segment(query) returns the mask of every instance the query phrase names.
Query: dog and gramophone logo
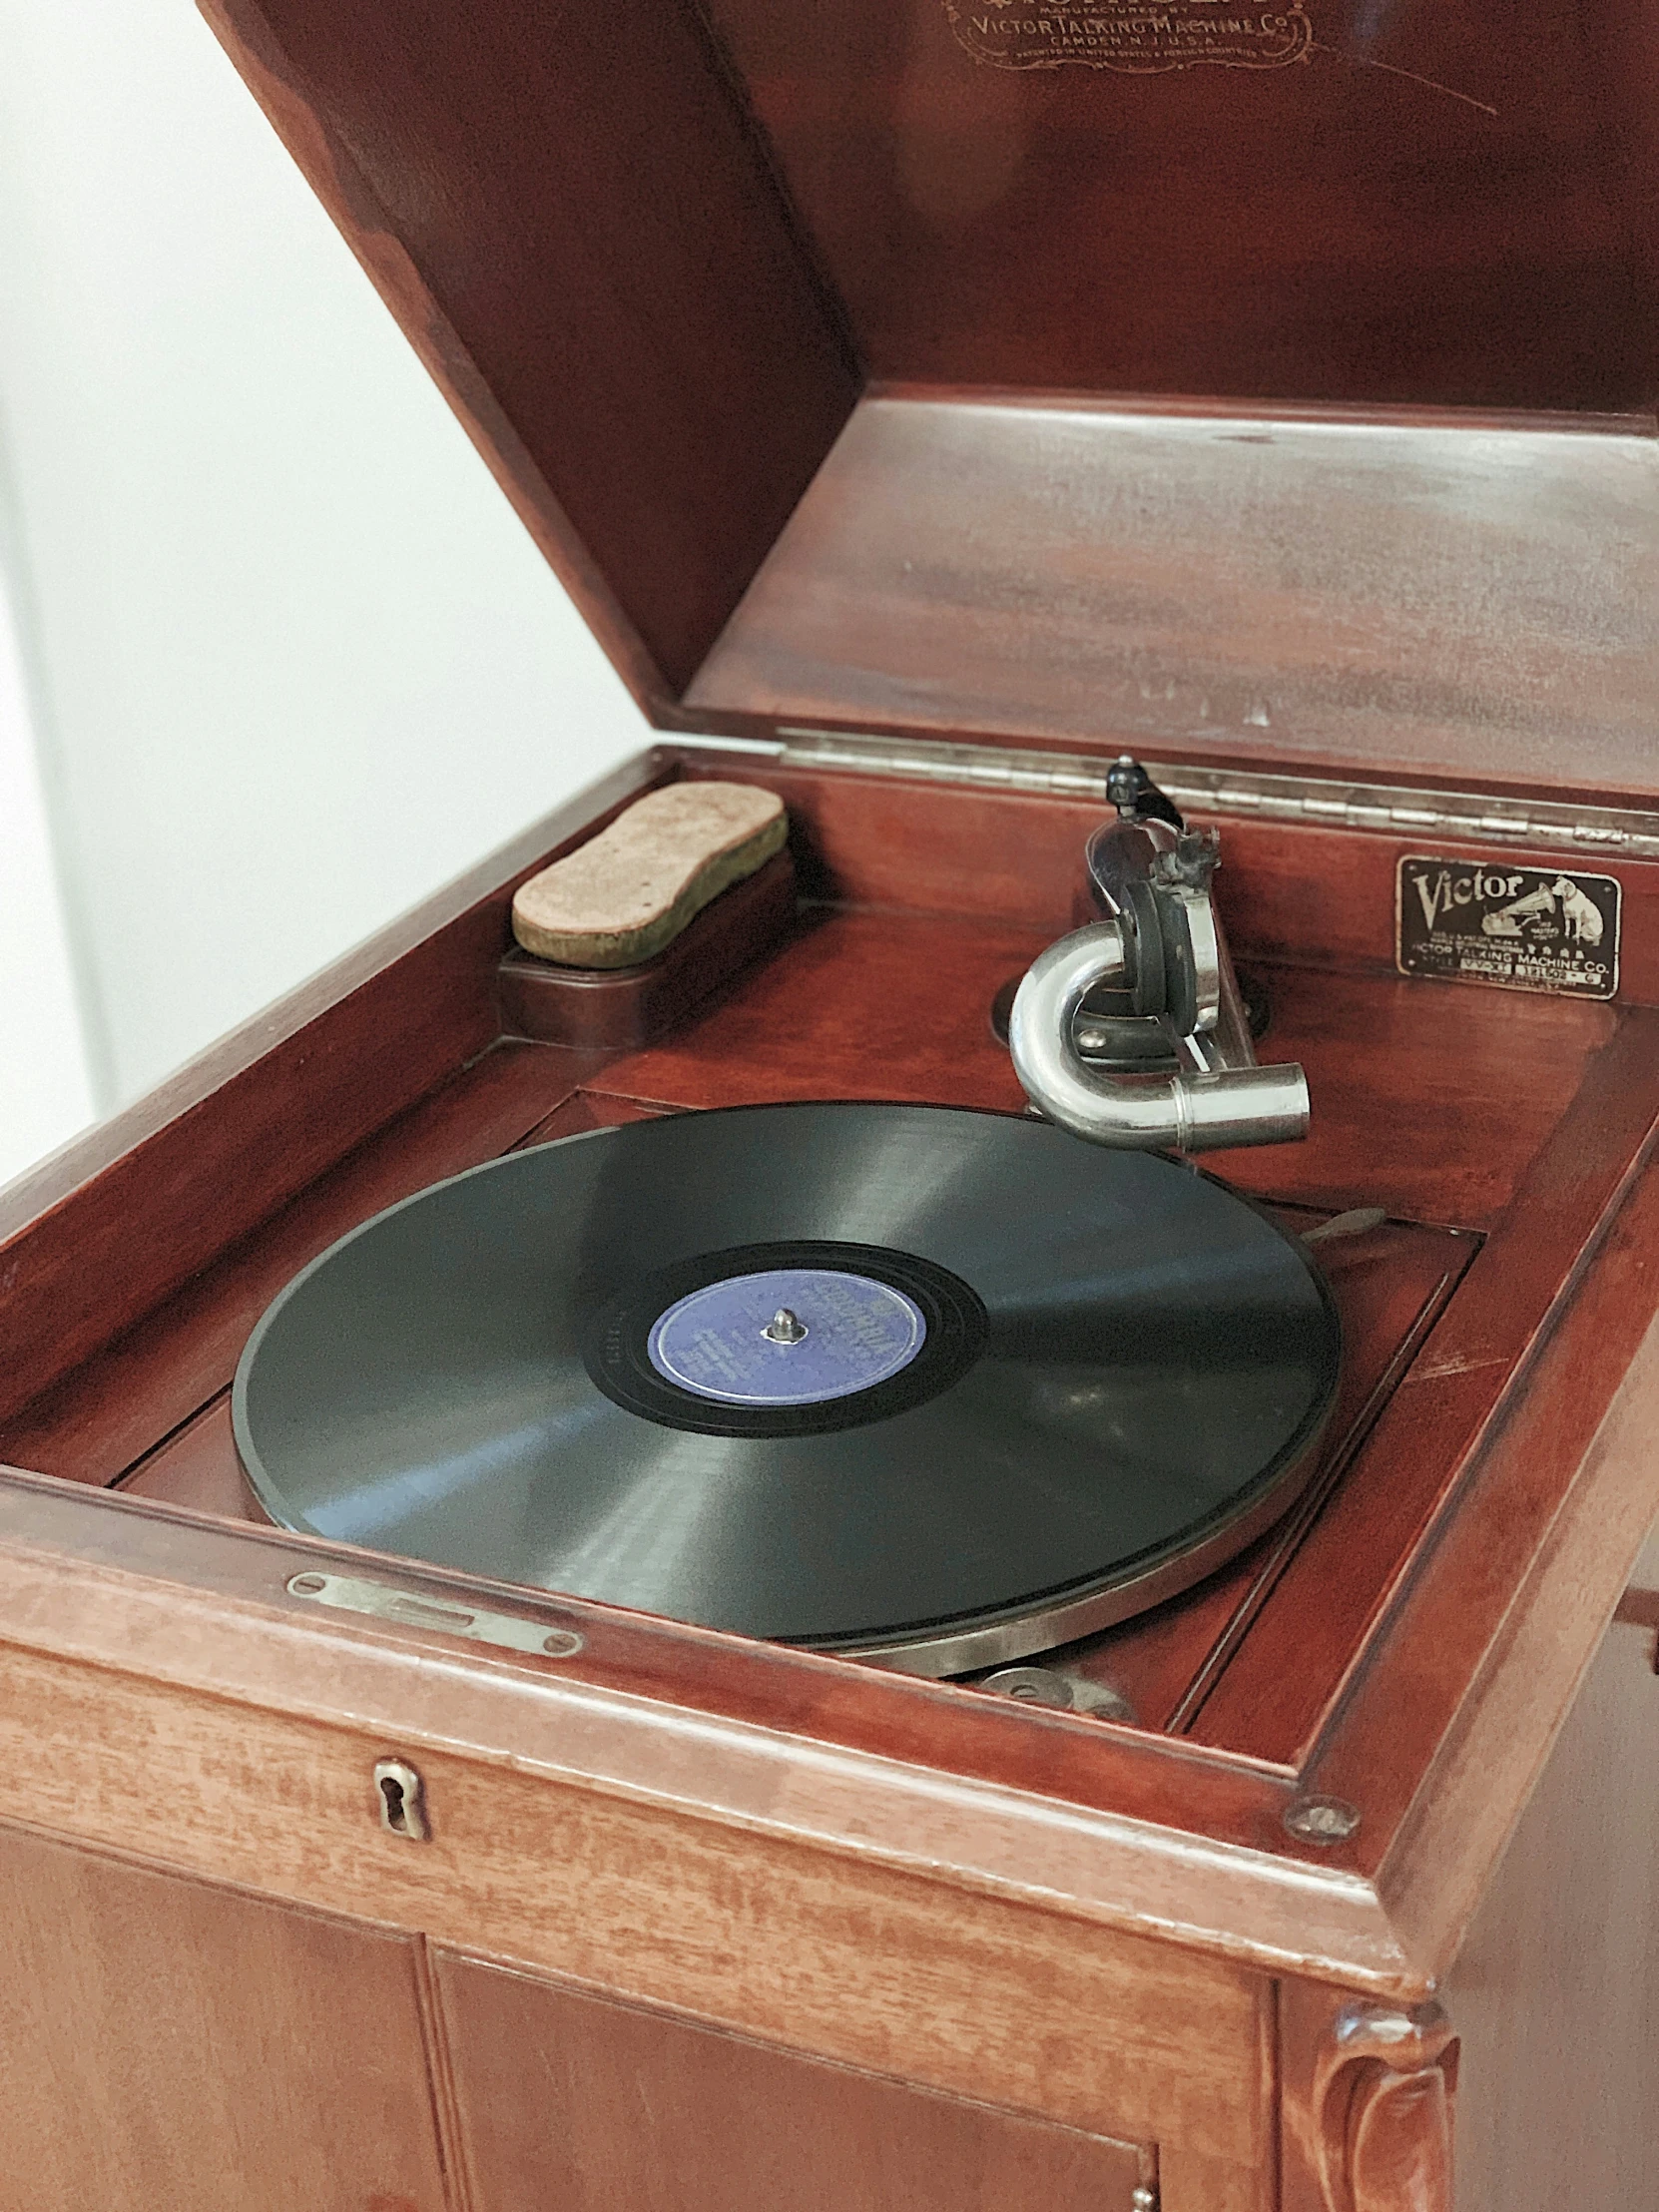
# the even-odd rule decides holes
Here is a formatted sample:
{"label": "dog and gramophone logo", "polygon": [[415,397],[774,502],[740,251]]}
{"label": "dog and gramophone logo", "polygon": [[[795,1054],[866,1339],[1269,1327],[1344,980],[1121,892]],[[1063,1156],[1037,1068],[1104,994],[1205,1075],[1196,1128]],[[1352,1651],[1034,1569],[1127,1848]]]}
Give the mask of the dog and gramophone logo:
{"label": "dog and gramophone logo", "polygon": [[1408,855],[1399,859],[1396,877],[1396,961],[1400,973],[1609,1000],[1618,990],[1620,887],[1616,879],[1571,868],[1523,866],[1511,863]]}

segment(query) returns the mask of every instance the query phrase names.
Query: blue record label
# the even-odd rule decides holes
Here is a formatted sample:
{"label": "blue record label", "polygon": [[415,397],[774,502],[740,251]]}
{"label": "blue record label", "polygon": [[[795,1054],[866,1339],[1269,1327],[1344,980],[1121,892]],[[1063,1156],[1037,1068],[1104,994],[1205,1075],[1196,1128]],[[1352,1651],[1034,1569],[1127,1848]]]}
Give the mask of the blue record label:
{"label": "blue record label", "polygon": [[651,1363],[663,1378],[700,1396],[732,1405],[769,1406],[818,1404],[870,1388],[899,1373],[918,1355],[927,1333],[923,1313],[906,1295],[887,1284],[849,1272],[794,1268],[737,1276],[707,1286],[672,1304],[654,1323],[646,1345]]}

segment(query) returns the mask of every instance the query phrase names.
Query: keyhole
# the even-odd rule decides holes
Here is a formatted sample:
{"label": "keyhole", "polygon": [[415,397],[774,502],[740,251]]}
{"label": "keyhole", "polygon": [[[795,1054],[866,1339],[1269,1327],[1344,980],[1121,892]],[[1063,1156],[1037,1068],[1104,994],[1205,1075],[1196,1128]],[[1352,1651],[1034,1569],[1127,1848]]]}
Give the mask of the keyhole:
{"label": "keyhole", "polygon": [[407,1840],[425,1840],[428,1834],[422,1804],[422,1786],[419,1775],[402,1761],[382,1760],[375,1765],[374,1781],[379,1794],[382,1826],[391,1834]]}

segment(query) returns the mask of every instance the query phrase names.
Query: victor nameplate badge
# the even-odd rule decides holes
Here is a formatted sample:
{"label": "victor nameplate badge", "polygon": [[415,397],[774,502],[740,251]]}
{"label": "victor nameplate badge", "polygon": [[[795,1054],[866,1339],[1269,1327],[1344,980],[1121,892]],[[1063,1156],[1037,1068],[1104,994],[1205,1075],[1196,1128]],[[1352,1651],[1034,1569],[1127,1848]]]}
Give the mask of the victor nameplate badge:
{"label": "victor nameplate badge", "polygon": [[1407,855],[1398,861],[1396,880],[1396,962],[1400,973],[1547,993],[1610,1000],[1617,991],[1619,972],[1620,886],[1615,879],[1574,869],[1544,868],[1501,862]]}

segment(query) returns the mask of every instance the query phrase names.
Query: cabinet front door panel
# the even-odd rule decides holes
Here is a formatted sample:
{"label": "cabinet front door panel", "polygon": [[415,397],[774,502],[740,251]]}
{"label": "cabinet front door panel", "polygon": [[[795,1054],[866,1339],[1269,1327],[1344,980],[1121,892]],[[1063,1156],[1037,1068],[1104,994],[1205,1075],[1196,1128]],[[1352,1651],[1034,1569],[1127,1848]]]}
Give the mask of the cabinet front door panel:
{"label": "cabinet front door panel", "polygon": [[446,2212],[426,2051],[417,1941],[0,1827],[0,2202],[7,2212]]}
{"label": "cabinet front door panel", "polygon": [[1129,2212],[1137,2185],[1151,2177],[1150,2157],[1136,2146],[890,2081],[451,1954],[438,1954],[434,1968],[450,2047],[462,2145],[474,2203],[491,2212]]}

